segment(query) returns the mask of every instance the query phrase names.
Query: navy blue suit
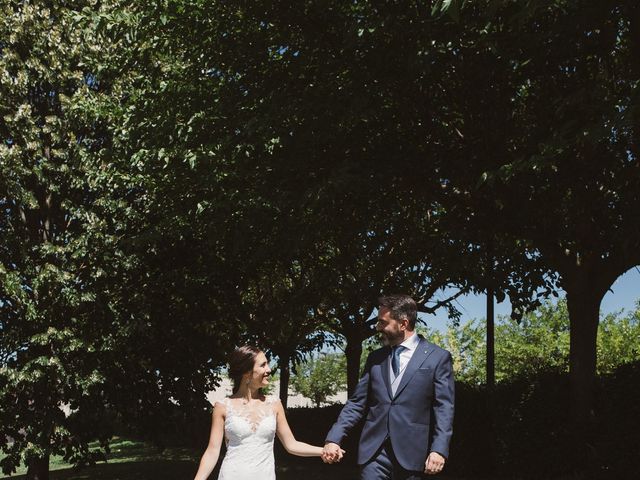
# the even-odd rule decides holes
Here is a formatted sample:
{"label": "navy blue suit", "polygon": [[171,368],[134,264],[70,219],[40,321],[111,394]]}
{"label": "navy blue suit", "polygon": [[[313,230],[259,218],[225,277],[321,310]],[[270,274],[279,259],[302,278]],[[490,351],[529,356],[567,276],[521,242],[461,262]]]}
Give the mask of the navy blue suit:
{"label": "navy blue suit", "polygon": [[352,396],[347,402],[326,438],[326,442],[340,443],[353,427],[365,418],[358,451],[358,464],[362,465],[370,461],[379,451],[385,440],[389,439],[398,462],[402,468],[412,471],[424,471],[427,455],[433,450],[448,458],[454,411],[454,380],[450,353],[420,337],[420,341],[405,370],[395,395],[393,396],[389,379],[389,365],[390,347],[384,347],[371,353],[367,359],[363,374]]}

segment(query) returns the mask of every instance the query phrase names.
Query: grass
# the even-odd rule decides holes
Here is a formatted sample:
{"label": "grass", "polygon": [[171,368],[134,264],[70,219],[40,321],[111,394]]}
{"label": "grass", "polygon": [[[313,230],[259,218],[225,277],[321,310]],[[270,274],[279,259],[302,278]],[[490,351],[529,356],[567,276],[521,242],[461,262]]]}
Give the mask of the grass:
{"label": "grass", "polygon": [[[59,457],[53,456],[50,461],[51,480],[123,480],[166,479],[189,478],[192,474],[196,464],[195,453],[187,449],[168,449],[161,453],[151,445],[141,442],[117,438],[111,444],[111,451],[106,462],[100,462],[94,465],[78,469],[73,467],[65,462]],[[16,473],[10,476],[0,476],[0,480],[8,479],[17,480],[25,478],[26,468],[20,468]]]}
{"label": "grass", "polygon": [[[53,457],[50,462],[50,480],[163,480],[192,479],[196,470],[200,452],[187,449],[171,448],[161,453],[148,443],[117,438],[111,444],[111,452],[107,462],[101,462],[91,466],[77,469],[66,463],[59,457]],[[277,480],[297,480],[301,478],[308,480],[346,480],[358,477],[352,469],[326,465],[316,458],[298,460],[287,465],[279,465],[277,471]],[[13,476],[0,476],[0,480],[20,480],[25,478],[26,469],[21,468]]]}
{"label": "grass", "polygon": [[[191,480],[195,473],[201,452],[186,448],[170,448],[160,452],[151,444],[116,437],[111,443],[111,452],[107,461],[78,469],[66,463],[59,457],[52,457],[50,464],[50,480]],[[345,465],[326,465],[318,458],[308,458],[302,459],[286,455],[281,459],[276,458],[277,471],[276,475],[278,480],[352,480],[359,477],[356,469]],[[3,476],[0,472],[0,480],[24,480],[26,469],[21,468],[13,476]],[[438,480],[454,480],[444,475],[438,475]],[[212,475],[212,479],[217,477]]]}

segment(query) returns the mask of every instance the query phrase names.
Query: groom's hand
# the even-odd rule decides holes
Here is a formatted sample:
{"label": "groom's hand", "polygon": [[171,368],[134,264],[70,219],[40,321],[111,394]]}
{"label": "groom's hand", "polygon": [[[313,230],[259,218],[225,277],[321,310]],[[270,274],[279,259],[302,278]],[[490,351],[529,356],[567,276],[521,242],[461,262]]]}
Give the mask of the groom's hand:
{"label": "groom's hand", "polygon": [[338,444],[330,442],[325,444],[321,457],[324,462],[329,464],[337,462],[341,460],[344,453],[344,449],[343,451]]}
{"label": "groom's hand", "polygon": [[437,452],[431,452],[427,458],[425,465],[425,473],[432,475],[441,472],[445,463],[445,458]]}

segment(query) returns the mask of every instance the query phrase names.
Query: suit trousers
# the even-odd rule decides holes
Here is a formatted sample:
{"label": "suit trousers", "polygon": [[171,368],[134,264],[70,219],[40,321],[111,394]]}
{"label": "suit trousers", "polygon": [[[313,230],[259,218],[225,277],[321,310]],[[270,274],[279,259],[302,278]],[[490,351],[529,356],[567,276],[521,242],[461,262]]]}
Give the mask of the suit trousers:
{"label": "suit trousers", "polygon": [[390,440],[387,439],[372,459],[361,467],[360,476],[360,480],[420,480],[428,477],[423,472],[406,470],[399,464],[394,453]]}

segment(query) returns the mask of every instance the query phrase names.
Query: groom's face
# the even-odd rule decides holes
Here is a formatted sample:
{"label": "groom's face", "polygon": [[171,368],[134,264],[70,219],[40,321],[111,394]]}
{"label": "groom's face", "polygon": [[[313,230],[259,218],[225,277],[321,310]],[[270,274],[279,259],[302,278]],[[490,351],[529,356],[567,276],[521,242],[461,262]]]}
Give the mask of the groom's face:
{"label": "groom's face", "polygon": [[408,322],[404,320],[399,321],[391,317],[389,309],[381,307],[378,313],[378,321],[376,325],[376,330],[380,333],[381,340],[384,345],[393,346],[400,344],[404,341],[406,327]]}

